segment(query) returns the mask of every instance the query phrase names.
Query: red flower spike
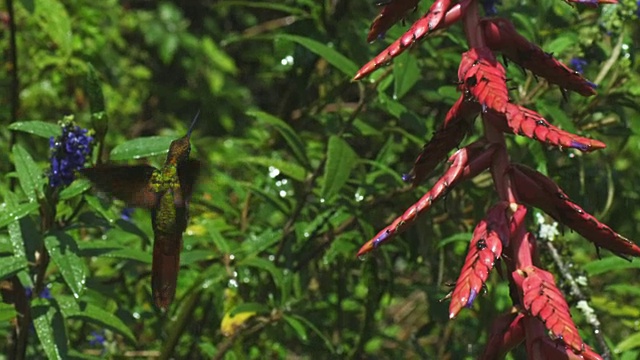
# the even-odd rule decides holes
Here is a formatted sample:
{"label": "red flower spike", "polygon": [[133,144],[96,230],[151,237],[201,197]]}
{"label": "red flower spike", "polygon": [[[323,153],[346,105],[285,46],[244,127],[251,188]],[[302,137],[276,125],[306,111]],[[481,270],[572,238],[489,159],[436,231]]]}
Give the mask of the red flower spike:
{"label": "red flower spike", "polygon": [[507,314],[503,314],[494,321],[490,333],[488,342],[485,347],[485,351],[479,360],[491,360],[503,358],[508,352],[522,342],[525,338],[525,332],[523,323],[523,319],[526,315],[518,311]]}
{"label": "red flower spike", "polygon": [[492,50],[496,50],[502,52],[505,57],[524,68],[528,69],[536,75],[544,78],[550,83],[558,85],[562,88],[569,90],[575,91],[584,96],[588,96],[595,95],[594,84],[583,78],[581,74],[571,69],[556,59],[550,54],[545,52],[538,46],[530,42],[516,31],[515,27],[509,20],[502,18],[481,19],[482,30],[488,47]]}
{"label": "red flower spike", "polygon": [[610,250],[615,254],[624,258],[626,255],[640,257],[640,247],[628,239],[620,235],[572,202],[559,186],[546,176],[532,169],[522,165],[512,164],[509,170],[514,184],[518,199],[545,212],[558,221],[568,226],[593,243],[597,246]]}
{"label": "red flower spike", "polygon": [[518,269],[512,273],[513,278],[521,292],[523,306],[531,315],[536,317],[545,324],[546,329],[572,349],[575,354],[581,355],[588,348],[582,340],[575,325],[571,319],[571,315],[569,311],[569,307],[557,288],[552,274],[534,266],[531,266],[524,269]]}
{"label": "red flower spike", "polygon": [[501,114],[491,111],[483,114],[483,118],[488,118],[491,122],[495,126],[505,133],[511,133],[528,137],[548,145],[569,148],[574,148],[584,152],[588,152],[600,149],[605,148],[605,144],[597,140],[585,138],[562,130],[552,125],[538,113],[518,105],[509,103],[506,107],[506,114]]}
{"label": "red flower spike", "polygon": [[404,214],[397,218],[389,225],[364,244],[358,252],[357,256],[361,256],[371,251],[401,232],[414,222],[419,215],[430,208],[432,204],[446,194],[448,190],[456,185],[461,181],[474,177],[481,172],[489,167],[495,147],[491,147],[485,148],[485,143],[481,142],[477,142],[459,150],[450,157],[448,162],[453,163],[445,173],[421,199],[406,210]]}
{"label": "red flower spike", "polygon": [[431,139],[423,148],[416,160],[409,177],[415,187],[424,180],[438,164],[442,162],[450,151],[458,146],[471,128],[473,121],[480,111],[478,104],[469,101],[465,101],[464,96],[461,96],[448,112],[443,124],[436,131]]}
{"label": "red flower spike", "polygon": [[384,5],[383,9],[373,22],[367,37],[367,41],[371,42],[382,36],[384,33],[396,23],[405,17],[408,12],[417,8],[418,0],[389,0],[385,2],[379,2],[378,5]]}
{"label": "red flower spike", "polygon": [[490,109],[500,113],[505,113],[507,104],[509,100],[508,91],[506,84],[506,73],[504,68],[496,59],[492,52],[487,48],[473,48],[463,54],[461,62],[458,72],[458,76],[461,88],[465,94],[470,94],[481,104],[483,109]]}
{"label": "red flower spike", "polygon": [[[410,29],[400,38],[395,41],[388,47],[365,65],[357,72],[353,79],[355,81],[361,79],[390,62],[395,57],[399,55],[416,42],[422,40],[435,31],[445,28],[460,20],[466,8],[473,0],[464,0],[452,6],[450,0],[436,0],[427,14],[412,25]],[[435,22],[441,17],[439,9],[444,9],[446,12],[442,21]]]}
{"label": "red flower spike", "polygon": [[545,327],[538,319],[528,316],[523,319],[526,335],[526,346],[529,359],[538,360],[603,360],[600,356],[587,347],[579,354],[574,353],[572,349],[565,344],[560,340],[554,340],[547,336]]}
{"label": "red flower spike", "polygon": [[449,309],[449,317],[454,318],[463,307],[470,307],[482,288],[488,277],[489,273],[493,267],[495,261],[501,256],[503,245],[508,245],[509,237],[509,223],[507,217],[509,205],[506,201],[498,204],[488,211],[486,218],[482,220],[475,228],[466,259],[457,281],[451,297],[451,303]]}

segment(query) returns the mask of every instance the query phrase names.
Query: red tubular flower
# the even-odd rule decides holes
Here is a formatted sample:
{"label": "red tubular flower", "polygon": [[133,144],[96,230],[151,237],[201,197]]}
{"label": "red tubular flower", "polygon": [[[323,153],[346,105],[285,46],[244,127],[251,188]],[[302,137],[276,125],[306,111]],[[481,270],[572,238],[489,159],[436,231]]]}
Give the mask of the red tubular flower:
{"label": "red tubular flower", "polygon": [[481,110],[477,103],[465,100],[462,95],[448,112],[443,123],[435,132],[431,140],[423,147],[422,151],[415,161],[413,168],[407,179],[411,181],[415,187],[424,180],[434,168],[446,158],[449,152],[458,146],[471,129],[473,122]]}
{"label": "red tubular flower", "polygon": [[584,79],[580,73],[571,69],[554,58],[552,54],[544,52],[541,48],[530,42],[522,36],[518,34],[514,26],[509,20],[503,18],[481,19],[481,24],[488,46],[493,50],[500,51],[506,58],[522,67],[531,71],[537,76],[544,78],[549,82],[558,85],[564,89],[575,91],[584,96],[590,96],[595,94],[594,84]]}
{"label": "red tubular flower", "polygon": [[585,138],[562,130],[554,126],[536,112],[514,104],[508,103],[504,114],[499,114],[493,111],[489,111],[482,116],[487,119],[498,129],[504,132],[525,136],[536,140],[542,143],[549,145],[567,148],[572,148],[587,152],[605,148],[605,144],[597,140]]}
{"label": "red tubular flower", "polygon": [[371,42],[384,35],[385,32],[396,23],[405,17],[408,12],[417,8],[418,0],[389,0],[386,2],[380,2],[379,5],[384,5],[382,10],[373,22],[367,37],[367,41]]}
{"label": "red tubular flower", "polygon": [[640,248],[636,244],[612,230],[611,228],[599,221],[576,204],[572,202],[559,186],[549,178],[534,170],[522,165],[512,164],[509,170],[514,183],[518,197],[522,201],[540,209],[553,217],[558,221],[568,226],[599,247],[605,248],[622,257],[626,255],[638,257],[640,253]]}
{"label": "red tubular flower", "polygon": [[461,90],[466,94],[470,94],[482,107],[484,112],[488,109],[501,113],[505,113],[508,100],[508,92],[506,84],[506,73],[504,68],[496,59],[492,52],[487,48],[474,48],[462,54],[462,58],[458,72],[458,77]]}
{"label": "red tubular flower", "polygon": [[454,318],[463,307],[470,307],[484,285],[490,272],[494,266],[495,261],[501,257],[503,245],[507,247],[509,240],[509,226],[507,217],[508,203],[502,201],[487,212],[487,217],[479,222],[474,231],[466,259],[461,271],[454,290],[451,296],[451,301],[449,309],[449,317]]}
{"label": "red tubular flower", "polygon": [[[378,247],[408,227],[436,201],[445,195],[449,189],[487,169],[491,172],[497,194],[500,200],[475,227],[467,255],[450,298],[449,314],[452,319],[465,307],[469,307],[478,296],[497,260],[502,258],[508,272],[515,312],[498,318],[492,328],[489,343],[481,359],[492,359],[503,355],[525,339],[529,359],[602,359],[584,343],[572,319],[567,301],[556,285],[552,274],[540,268],[535,238],[527,229],[525,204],[539,208],[576,231],[599,247],[603,247],[622,257],[640,257],[640,247],[615,232],[571,201],[558,185],[541,173],[524,166],[511,163],[506,148],[504,133],[523,135],[549,145],[588,152],[604,148],[605,143],[576,135],[555,127],[535,111],[510,102],[504,68],[497,60],[494,52],[499,51],[506,58],[563,89],[575,91],[584,96],[595,95],[595,85],[519,34],[511,22],[501,18],[479,18],[477,1],[464,0],[452,5],[451,0],[435,0],[428,13],[412,25],[407,32],[359,70],[354,79],[360,79],[389,62],[404,50],[438,30],[446,28],[459,21],[463,23],[470,49],[463,53],[458,72],[460,97],[448,112],[445,119],[418,157],[409,176],[415,186],[423,181],[450,152],[461,143],[478,115],[482,117],[485,137],[453,153],[449,160],[451,165],[422,198],[362,246],[357,255],[362,255]],[[382,33],[417,4],[417,0],[391,0],[376,19],[369,34],[369,40]],[[575,2],[592,4],[609,3],[615,0],[571,0]]]}

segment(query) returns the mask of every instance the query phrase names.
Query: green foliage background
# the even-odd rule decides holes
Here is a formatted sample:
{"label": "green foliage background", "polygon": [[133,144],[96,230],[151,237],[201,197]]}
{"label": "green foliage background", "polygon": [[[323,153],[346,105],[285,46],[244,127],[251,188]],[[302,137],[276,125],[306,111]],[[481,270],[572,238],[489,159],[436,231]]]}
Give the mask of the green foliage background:
{"label": "green foliage background", "polygon": [[[0,334],[9,340],[17,318],[11,290],[17,282],[30,287],[39,273],[53,297],[30,302],[34,328],[28,335],[27,358],[161,357],[190,358],[475,358],[481,353],[491,319],[510,308],[507,284],[494,271],[486,294],[455,320],[448,320],[448,301],[440,302],[456,279],[473,226],[495,200],[487,173],[456,189],[408,232],[364,261],[355,258],[356,249],[428,190],[428,184],[412,190],[401,181],[401,174],[409,171],[419,150],[456,99],[455,82],[460,55],[467,48],[459,25],[419,45],[365,81],[350,82],[357,69],[408,28],[398,24],[382,40],[370,45],[363,41],[377,10],[371,1],[322,0],[242,1],[96,1],[24,0],[15,2],[20,105],[16,124],[12,126],[9,21],[0,22],[4,71],[0,72],[0,172],[0,274],[4,304],[0,305]],[[513,100],[532,107],[563,128],[605,140],[609,148],[592,154],[546,149],[535,141],[510,136],[511,158],[552,175],[575,200],[625,236],[640,242],[639,189],[640,138],[637,131],[640,103],[640,29],[635,0],[598,8],[573,7],[559,0],[506,0],[499,8],[525,36],[567,63],[573,57],[586,58],[585,76],[599,84],[597,97],[583,98],[571,93],[565,102],[560,91],[513,66],[508,68]],[[50,137],[60,130],[50,125],[71,114],[79,125],[101,131],[108,124],[102,157],[121,162],[140,162],[139,157],[150,155],[148,162],[161,166],[170,140],[184,135],[189,120],[199,108],[202,114],[192,139],[194,157],[206,162],[191,207],[191,220],[185,238],[176,300],[165,314],[153,307],[150,292],[150,246],[153,237],[148,213],[137,209],[131,222],[119,218],[124,205],[91,191],[86,180],[77,180],[60,197],[54,231],[40,232]],[[626,262],[603,250],[600,260],[593,246],[568,230],[555,242],[576,275],[584,275],[584,285],[615,358],[634,359],[640,354],[640,312],[639,261]],[[573,313],[586,341],[595,346],[594,335],[579,311]],[[103,90],[105,113],[97,117],[95,99],[96,84]],[[105,330],[104,344],[90,344],[93,332]],[[53,259],[45,270],[39,267],[43,250]],[[95,70],[94,85],[86,87],[90,63]],[[431,4],[423,3],[408,20],[409,24]],[[558,271],[543,252],[546,267]],[[5,353],[11,358],[13,345],[8,340]],[[522,358],[519,349],[511,357]]]}

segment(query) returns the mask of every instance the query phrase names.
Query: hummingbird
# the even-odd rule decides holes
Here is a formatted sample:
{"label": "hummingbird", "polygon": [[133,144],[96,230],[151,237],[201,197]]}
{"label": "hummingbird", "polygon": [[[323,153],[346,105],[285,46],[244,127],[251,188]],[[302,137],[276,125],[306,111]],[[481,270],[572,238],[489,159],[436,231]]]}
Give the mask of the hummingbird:
{"label": "hummingbird", "polygon": [[185,136],[171,142],[165,163],[160,169],[145,164],[135,165],[99,165],[95,167],[83,169],[79,171],[94,184],[97,189],[123,201],[129,206],[150,209],[154,236],[152,267],[152,291],[154,302],[159,309],[166,310],[174,299],[182,247],[182,237],[188,222],[188,208],[195,181],[200,171],[200,161],[189,158],[191,148],[190,141],[191,133],[199,115],[199,111],[194,118]]}

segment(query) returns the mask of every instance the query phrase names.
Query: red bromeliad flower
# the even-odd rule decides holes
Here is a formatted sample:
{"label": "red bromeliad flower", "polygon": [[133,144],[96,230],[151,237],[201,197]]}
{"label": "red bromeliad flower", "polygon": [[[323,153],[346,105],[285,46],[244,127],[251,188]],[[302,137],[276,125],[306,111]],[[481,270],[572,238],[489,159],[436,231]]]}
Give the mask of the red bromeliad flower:
{"label": "red bromeliad flower", "polygon": [[[511,275],[507,277],[513,289],[514,310],[495,321],[483,359],[492,359],[501,356],[524,340],[530,359],[602,359],[599,355],[583,342],[571,317],[568,304],[557,287],[552,274],[538,267],[535,236],[525,228],[526,204],[542,210],[595,244],[625,258],[640,256],[640,247],[617,233],[575,204],[553,180],[530,168],[510,162],[505,143],[504,133],[526,136],[545,144],[587,152],[604,148],[604,143],[558,129],[536,112],[510,102],[504,68],[496,59],[496,53],[554,84],[559,85],[563,92],[574,91],[584,96],[595,95],[595,85],[520,35],[509,20],[502,18],[481,18],[478,13],[478,0],[436,0],[427,13],[412,25],[408,31],[357,72],[353,80],[361,79],[386,64],[416,42],[458,22],[462,22],[470,49],[463,54],[458,72],[458,90],[462,93],[417,159],[409,177],[415,187],[460,144],[478,116],[483,120],[484,137],[449,156],[450,167],[428,192],[394,221],[361,247],[358,256],[364,255],[391,239],[414,222],[416,218],[461,181],[472,178],[484,170],[490,170],[500,200],[476,226],[463,267],[450,298],[449,314],[452,319],[465,307],[470,307],[482,289],[497,260],[501,259]],[[418,0],[392,0],[387,2],[371,27],[367,40],[373,41],[418,5]],[[615,3],[615,0],[568,0],[572,2],[595,6],[599,3]]]}

